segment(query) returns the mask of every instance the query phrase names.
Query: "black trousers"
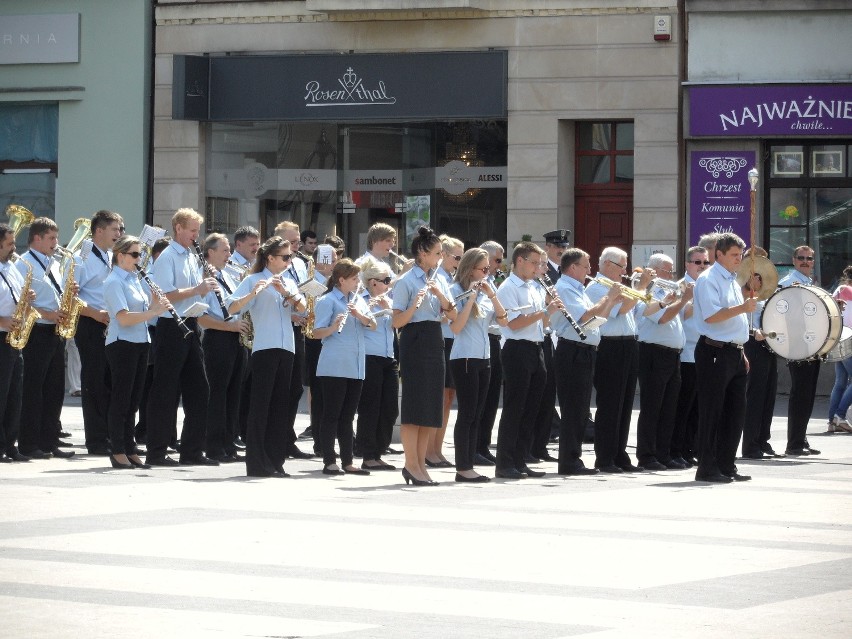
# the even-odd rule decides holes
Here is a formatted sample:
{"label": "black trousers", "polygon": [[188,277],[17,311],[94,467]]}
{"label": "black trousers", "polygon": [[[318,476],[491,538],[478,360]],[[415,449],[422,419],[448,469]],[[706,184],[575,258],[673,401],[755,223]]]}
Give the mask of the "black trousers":
{"label": "black trousers", "polygon": [[0,332],[0,455],[5,454],[13,456],[17,451],[16,443],[19,436],[20,428],[23,374],[23,356],[21,351],[13,348],[6,342],[7,332]]}
{"label": "black trousers", "polygon": [[817,360],[808,360],[804,361],[789,361],[787,365],[790,373],[791,385],[788,408],[787,450],[799,449],[808,446],[807,435],[807,427],[813,408],[821,363]]}
{"label": "black trousers", "polygon": [[320,432],[324,465],[335,464],[336,458],[334,443],[336,437],[339,443],[341,463],[344,467],[353,464],[353,424],[361,393],[363,381],[358,379],[339,377],[331,377],[319,376],[323,397],[322,418]]}
{"label": "black trousers", "polygon": [[489,453],[492,439],[493,427],[495,423],[503,385],[503,374],[501,356],[500,336],[489,334],[490,354],[490,373],[489,386],[477,435],[476,451],[480,453]]}
{"label": "black trousers", "polygon": [[393,435],[393,428],[399,415],[399,373],[397,361],[393,358],[367,355],[365,362],[365,373],[358,408],[356,441],[364,460],[378,460],[389,446]]}
{"label": "black trousers", "polygon": [[488,393],[490,374],[489,359],[452,359],[450,363],[456,390],[457,406],[457,417],[453,432],[455,451],[455,467],[460,471],[473,469],[473,456],[476,451],[478,429]]}
{"label": "black trousers", "polygon": [[586,424],[589,413],[596,355],[596,348],[573,341],[559,338],[554,359],[556,384],[561,413],[559,441],[558,466],[560,472],[567,472],[576,467],[581,459]]}
{"label": "black trousers", "polygon": [[295,431],[295,422],[299,406],[299,402],[304,391],[303,387],[304,383],[303,374],[305,367],[305,339],[300,326],[293,325],[295,351],[291,377],[289,383],[288,400],[287,407],[283,414],[286,440],[288,448],[294,445],[297,440],[297,435]]}
{"label": "black trousers", "polygon": [[55,333],[55,324],[36,324],[33,328],[27,344],[23,350],[24,367],[19,446],[23,454],[39,449],[48,453],[57,446],[61,412],[64,395],[64,357],[65,341]]}
{"label": "black trousers", "polygon": [[735,457],[744,422],[747,377],[744,352],[732,346],[717,347],[707,344],[701,336],[695,349],[699,419],[698,444],[699,464],[696,475],[731,474],[736,472]]}
{"label": "black trousers", "polygon": [[146,377],[150,345],[146,342],[137,343],[118,340],[104,347],[112,384],[112,391],[108,413],[109,437],[113,454],[136,454],[136,448],[134,424],[136,413],[139,407]]}
{"label": "black trousers", "polygon": [[287,455],[287,439],[284,426],[281,420],[281,413],[287,410],[287,400],[294,360],[293,353],[282,349],[265,349],[252,353],[250,360],[252,370],[252,380],[246,436],[246,467],[248,476],[269,476],[275,471],[282,468]]}
{"label": "black trousers", "polygon": [[630,459],[626,452],[626,448],[638,375],[638,346],[636,340],[630,338],[602,337],[598,350],[594,373],[594,386],[596,391],[595,438],[594,447],[596,455],[595,467],[602,467],[612,465],[625,466],[630,464]]}
{"label": "black trousers", "polygon": [[182,398],[185,417],[181,436],[180,459],[190,460],[202,455],[204,446],[209,396],[209,387],[204,368],[203,354],[197,322],[194,318],[185,319],[186,325],[193,330],[193,334],[186,338],[174,319],[160,317],[158,321],[152,348],[154,363],[154,379],[149,393],[148,408],[147,457],[155,460],[163,457],[171,440],[179,394]]}
{"label": "black trousers", "polygon": [[533,426],[530,416],[537,414],[546,378],[546,373],[542,348],[540,344],[524,340],[507,340],[501,352],[505,383],[504,404],[498,428],[497,455],[496,466],[498,470],[526,468],[525,458],[531,443]]}
{"label": "black trousers", "polygon": [[247,435],[248,414],[250,405],[252,376],[251,373],[251,351],[244,348],[244,356],[245,364],[242,385],[242,389],[239,412],[239,434],[245,443]]}
{"label": "black trousers", "polygon": [[760,454],[768,444],[771,434],[771,426],[777,389],[777,356],[761,343],[751,337],[745,345],[744,350],[750,364],[747,380],[746,404],[742,442],[742,452],[743,456]]}
{"label": "black trousers", "polygon": [[206,443],[205,448],[208,457],[221,457],[235,452],[234,439],[239,430],[239,416],[245,361],[245,349],[239,342],[240,333],[206,329],[202,340],[205,368],[210,390],[210,399],[207,412]]}
{"label": "black trousers", "polygon": [[108,445],[108,413],[110,409],[111,397],[110,369],[105,352],[105,332],[107,327],[93,318],[80,317],[74,339],[79,352],[81,364],[81,398],[85,437],[85,443],[88,449],[103,448]]}
{"label": "black trousers", "polygon": [[550,438],[556,409],[555,405],[557,396],[556,389],[556,377],[554,367],[554,349],[551,337],[546,335],[542,347],[546,373],[546,377],[539,406],[535,416],[531,446],[530,451],[534,457],[540,457],[547,454],[547,444]]}
{"label": "black trousers", "polygon": [[681,387],[676,412],[675,425],[671,440],[670,453],[673,458],[695,457],[697,448],[696,440],[697,434],[698,414],[696,396],[696,373],[695,364],[691,362],[680,362]]}
{"label": "black trousers", "polygon": [[[153,383],[153,360],[150,354],[150,343],[149,348],[148,366],[146,370],[145,379],[141,398],[140,400],[138,421],[135,428],[136,441],[147,440],[147,428],[148,420],[147,416],[148,406],[148,399],[151,386]],[[152,344],[156,327],[148,326],[148,332]]]}
{"label": "black trousers", "polygon": [[312,435],[314,454],[322,455],[322,444],[319,436],[321,425],[322,403],[322,387],[316,374],[319,358],[322,348],[322,340],[305,338],[305,364],[307,384],[310,390],[309,423]]}
{"label": "black trousers", "polygon": [[678,398],[681,386],[680,369],[680,352],[653,343],[639,342],[638,382],[640,389],[640,410],[637,426],[637,459],[640,465],[656,461],[665,464],[673,460],[670,450],[676,415]]}

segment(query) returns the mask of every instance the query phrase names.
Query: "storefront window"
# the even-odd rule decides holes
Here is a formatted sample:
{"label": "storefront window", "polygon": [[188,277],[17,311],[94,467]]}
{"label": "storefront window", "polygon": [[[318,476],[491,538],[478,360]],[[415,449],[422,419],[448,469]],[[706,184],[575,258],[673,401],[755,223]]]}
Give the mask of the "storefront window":
{"label": "storefront window", "polygon": [[239,225],[252,224],[267,237],[279,221],[292,220],[317,232],[321,240],[327,233],[342,236],[352,256],[366,251],[366,232],[373,223],[384,222],[397,228],[401,251],[417,225],[426,221],[438,231],[462,239],[469,248],[491,238],[506,243],[506,121],[464,122],[388,124],[294,123],[211,123],[207,129],[207,229],[232,233]]}
{"label": "storefront window", "polygon": [[771,145],[768,157],[768,233],[770,257],[779,267],[779,272],[784,273],[792,269],[792,253],[797,246],[808,245],[814,248],[816,256],[815,281],[826,289],[833,289],[843,269],[852,262],[852,233],[848,232],[852,224],[852,181],[848,170],[849,144],[803,144],[798,145]]}

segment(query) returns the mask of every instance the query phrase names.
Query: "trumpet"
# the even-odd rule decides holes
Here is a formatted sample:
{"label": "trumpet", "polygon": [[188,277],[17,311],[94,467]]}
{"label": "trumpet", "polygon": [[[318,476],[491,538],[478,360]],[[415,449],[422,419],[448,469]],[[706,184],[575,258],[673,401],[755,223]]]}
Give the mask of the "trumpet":
{"label": "trumpet", "polygon": [[[546,274],[536,279],[545,290],[552,300],[562,303],[556,290],[548,276]],[[560,310],[562,314],[582,340],[586,340],[587,336],[580,326],[563,306]]]}
{"label": "trumpet", "polygon": [[[635,289],[622,286],[620,293],[625,297],[627,297],[637,301],[641,301],[646,303],[650,302],[652,298],[649,292],[644,293]],[[610,288],[617,283],[602,275],[599,274],[594,277],[586,275],[586,279],[598,283],[605,287]]]}
{"label": "trumpet", "polygon": [[[680,282],[658,278],[653,278],[645,290],[653,296],[657,290],[664,296],[674,294],[679,300],[686,290],[687,286],[685,282]],[[629,276],[622,274],[622,278],[629,281],[633,290],[642,291],[637,287],[642,275],[642,271],[638,271]]]}

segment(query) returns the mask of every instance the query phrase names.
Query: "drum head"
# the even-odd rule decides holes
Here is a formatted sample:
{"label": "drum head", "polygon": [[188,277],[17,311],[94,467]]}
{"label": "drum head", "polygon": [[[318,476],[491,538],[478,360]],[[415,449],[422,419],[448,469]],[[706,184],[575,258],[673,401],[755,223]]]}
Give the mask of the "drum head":
{"label": "drum head", "polygon": [[778,355],[791,360],[803,360],[824,354],[834,346],[840,335],[841,327],[837,306],[825,292],[815,287],[807,286],[794,286],[778,290],[767,300],[761,321],[761,330],[765,333],[776,333],[775,338],[767,338],[766,343]]}
{"label": "drum head", "polygon": [[826,362],[837,362],[842,361],[852,356],[852,328],[844,325],[840,339],[827,355],[825,359]]}

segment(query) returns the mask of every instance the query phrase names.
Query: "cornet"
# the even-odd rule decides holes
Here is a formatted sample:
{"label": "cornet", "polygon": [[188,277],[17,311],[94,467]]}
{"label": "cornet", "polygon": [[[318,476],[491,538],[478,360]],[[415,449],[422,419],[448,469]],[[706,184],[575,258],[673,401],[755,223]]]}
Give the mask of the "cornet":
{"label": "cornet", "polygon": [[[650,302],[652,298],[650,293],[644,293],[635,289],[622,286],[620,292],[623,296],[633,299],[637,301],[641,301],[646,303]],[[586,279],[593,281],[600,284],[610,289],[616,283],[602,275],[599,274],[594,277],[586,275]]]}

